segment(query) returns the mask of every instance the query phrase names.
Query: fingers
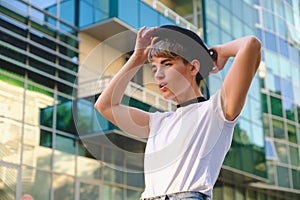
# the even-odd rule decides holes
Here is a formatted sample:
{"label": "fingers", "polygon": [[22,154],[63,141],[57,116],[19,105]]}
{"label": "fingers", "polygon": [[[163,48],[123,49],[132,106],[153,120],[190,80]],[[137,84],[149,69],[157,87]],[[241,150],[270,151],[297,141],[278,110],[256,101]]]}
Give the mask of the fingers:
{"label": "fingers", "polygon": [[153,27],[148,30],[143,34],[144,31],[146,30],[147,26],[144,26],[140,28],[137,34],[138,38],[141,38],[150,39],[154,31],[157,30],[157,27]]}
{"label": "fingers", "polygon": [[212,74],[214,74],[218,72],[219,72],[218,66],[217,68],[215,65],[209,73]]}
{"label": "fingers", "polygon": [[151,36],[151,45],[149,46],[153,46],[154,44],[158,39],[158,37],[154,37],[152,38]]}
{"label": "fingers", "polygon": [[148,27],[144,26],[140,28],[137,34],[138,38],[141,38],[143,34],[143,31]]}

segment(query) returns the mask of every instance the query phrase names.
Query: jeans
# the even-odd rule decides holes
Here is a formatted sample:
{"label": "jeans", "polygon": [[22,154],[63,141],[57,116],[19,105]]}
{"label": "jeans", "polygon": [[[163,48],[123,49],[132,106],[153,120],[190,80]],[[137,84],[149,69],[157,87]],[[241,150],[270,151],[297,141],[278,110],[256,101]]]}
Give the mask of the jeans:
{"label": "jeans", "polygon": [[146,198],[142,198],[139,200],[209,200],[208,196],[203,194],[199,192],[178,192],[180,193],[176,193],[164,195],[154,197]]}

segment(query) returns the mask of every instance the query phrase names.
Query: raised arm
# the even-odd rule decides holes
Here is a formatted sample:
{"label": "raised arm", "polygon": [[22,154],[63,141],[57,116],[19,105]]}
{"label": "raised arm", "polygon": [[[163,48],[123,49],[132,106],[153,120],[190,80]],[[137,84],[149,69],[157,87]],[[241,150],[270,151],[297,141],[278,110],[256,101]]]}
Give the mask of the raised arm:
{"label": "raised arm", "polygon": [[94,106],[105,118],[123,130],[138,137],[143,138],[147,138],[149,134],[149,114],[146,112],[129,106],[121,105],[121,101],[124,94],[127,86],[129,82],[137,72],[144,63],[146,61],[149,48],[153,43],[154,41],[151,37],[152,33],[157,28],[152,28],[143,34],[146,28],[145,26],[138,31],[136,43],[135,50],[133,54],[126,63],[121,69],[113,78],[107,87],[103,91],[97,100]]}
{"label": "raised arm", "polygon": [[244,105],[248,91],[254,76],[258,68],[260,62],[261,56],[261,43],[256,37],[252,36],[247,36],[229,42],[212,48],[218,53],[218,58],[215,64],[217,68],[215,72],[222,69],[227,61],[229,57],[235,57],[231,67],[229,71],[224,80],[221,92],[221,99],[224,113],[226,120],[234,120],[238,115],[241,111]]}

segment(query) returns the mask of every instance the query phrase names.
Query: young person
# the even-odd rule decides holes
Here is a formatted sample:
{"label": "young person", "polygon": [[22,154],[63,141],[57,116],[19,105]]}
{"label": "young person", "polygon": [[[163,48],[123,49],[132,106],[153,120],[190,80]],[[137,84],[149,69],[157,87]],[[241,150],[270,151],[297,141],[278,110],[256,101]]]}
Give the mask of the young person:
{"label": "young person", "polygon": [[[95,104],[95,108],[108,120],[125,131],[141,138],[148,138],[145,153],[145,190],[142,195],[141,199],[211,199],[213,186],[217,179],[224,158],[230,147],[234,126],[242,109],[252,80],[258,68],[260,61],[260,43],[254,36],[246,36],[208,49],[197,34],[189,30],[174,25],[167,25],[157,28],[152,28],[147,31],[145,26],[138,31],[134,52],[128,61],[114,77],[99,97]],[[151,113],[121,104],[121,100],[129,82],[139,69],[147,60],[150,62],[156,83],[163,97],[167,99],[175,99],[178,107],[174,112],[159,112]],[[235,57],[220,89],[207,101],[199,89],[199,82],[210,73],[216,73],[223,69],[229,57]]]}

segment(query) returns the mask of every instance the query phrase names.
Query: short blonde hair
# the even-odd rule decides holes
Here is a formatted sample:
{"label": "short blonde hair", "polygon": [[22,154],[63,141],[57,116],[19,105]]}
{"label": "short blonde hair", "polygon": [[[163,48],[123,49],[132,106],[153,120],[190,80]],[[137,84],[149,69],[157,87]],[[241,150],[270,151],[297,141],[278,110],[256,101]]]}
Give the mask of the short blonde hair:
{"label": "short blonde hair", "polygon": [[[154,57],[161,57],[174,58],[183,55],[184,50],[185,51],[182,45],[178,43],[171,41],[170,41],[167,39],[163,40],[161,40],[154,44],[150,50],[148,54],[148,61],[151,62],[153,56]],[[183,60],[185,60],[184,57]]]}

